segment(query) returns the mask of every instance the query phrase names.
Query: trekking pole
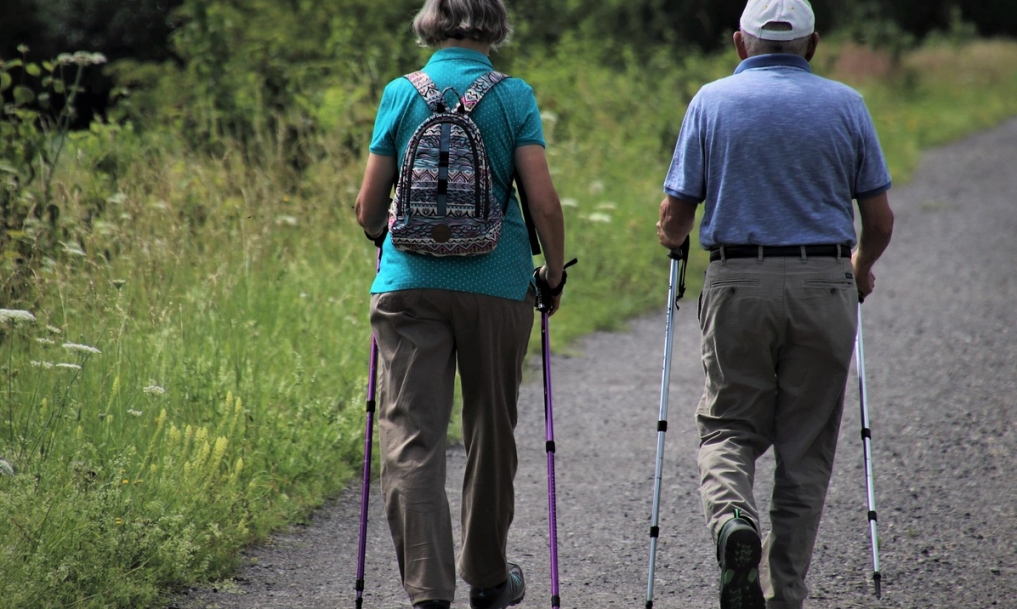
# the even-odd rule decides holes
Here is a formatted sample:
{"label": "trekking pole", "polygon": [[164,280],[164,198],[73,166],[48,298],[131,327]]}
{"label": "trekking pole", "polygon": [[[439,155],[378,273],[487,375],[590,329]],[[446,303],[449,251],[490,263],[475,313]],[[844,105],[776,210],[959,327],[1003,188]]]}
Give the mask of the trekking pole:
{"label": "trekking pole", "polygon": [[[547,456],[548,483],[549,536],[551,579],[551,608],[556,609],[560,608],[557,543],[556,502],[554,464],[555,445],[553,427],[552,391],[550,341],[548,329],[548,320],[554,294],[545,280],[539,277],[539,268],[534,271],[534,277],[537,287],[536,309],[541,313],[541,329],[546,437],[545,447]],[[564,270],[577,263],[576,258],[564,265],[562,280],[557,289],[557,294],[564,288],[566,277]]]}
{"label": "trekking pole", "polygon": [[671,250],[669,256],[671,260],[669,282],[668,305],[666,320],[665,341],[659,416],[657,426],[657,446],[650,534],[650,555],[646,602],[645,609],[652,609],[656,551],[659,532],[659,510],[663,463],[663,454],[667,421],[668,399],[672,350],[674,313],[678,310],[678,301],[685,293],[685,275],[689,253],[690,241],[688,236],[678,250]]}
{"label": "trekking pole", "polygon": [[869,524],[872,555],[874,591],[876,597],[881,599],[881,579],[878,542],[877,517],[873,479],[873,471],[871,449],[871,432],[867,407],[867,393],[865,377],[864,350],[862,324],[861,296],[860,296],[857,317],[857,330],[855,350],[857,374],[859,386],[859,396],[861,415],[861,434],[863,445],[863,453],[868,511],[867,516]]}
{"label": "trekking pole", "polygon": [[[362,481],[361,515],[359,533],[357,575],[355,587],[356,591],[355,608],[362,609],[363,601],[368,513],[372,456],[374,415],[376,406],[376,391],[378,352],[377,344],[373,331],[371,337],[369,368],[369,376],[366,401],[366,425]],[[376,267],[376,273],[380,268],[382,250],[379,246]]]}

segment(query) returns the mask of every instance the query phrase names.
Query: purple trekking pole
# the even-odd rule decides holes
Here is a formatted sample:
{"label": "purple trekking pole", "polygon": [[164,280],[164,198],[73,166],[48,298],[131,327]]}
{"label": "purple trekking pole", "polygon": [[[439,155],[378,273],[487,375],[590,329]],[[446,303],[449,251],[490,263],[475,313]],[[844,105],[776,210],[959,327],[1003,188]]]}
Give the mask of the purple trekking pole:
{"label": "purple trekking pole", "polygon": [[[370,350],[369,376],[366,400],[366,423],[362,483],[361,513],[359,534],[356,588],[356,609],[361,609],[363,604],[367,530],[372,456],[374,416],[376,405],[376,396],[378,349],[376,340],[372,331]],[[380,268],[382,250],[379,246],[376,267],[376,273]]]}
{"label": "purple trekking pole", "polygon": [[573,259],[564,266],[562,280],[558,287],[554,291],[539,275],[539,268],[534,271],[534,277],[536,284],[536,308],[541,314],[541,330],[546,437],[545,449],[547,455],[548,485],[549,533],[551,580],[551,608],[556,609],[560,607],[557,544],[556,502],[554,461],[555,447],[553,425],[553,416],[550,341],[548,329],[548,319],[553,298],[564,288],[566,277],[564,270],[577,263],[577,259]]}

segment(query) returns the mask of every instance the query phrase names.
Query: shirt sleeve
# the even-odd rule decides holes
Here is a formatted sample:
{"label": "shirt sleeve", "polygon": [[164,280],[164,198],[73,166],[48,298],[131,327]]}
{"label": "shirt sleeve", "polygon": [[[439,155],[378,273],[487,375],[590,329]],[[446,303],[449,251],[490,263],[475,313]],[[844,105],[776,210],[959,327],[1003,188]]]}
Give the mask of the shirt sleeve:
{"label": "shirt sleeve", "polygon": [[395,81],[386,86],[377,113],[371,143],[369,149],[371,153],[383,156],[397,156],[396,133],[396,127],[399,114],[395,108],[394,97]]}
{"label": "shirt sleeve", "polygon": [[889,190],[891,186],[891,178],[883,152],[870,114],[863,101],[859,100],[859,107],[857,111],[861,143],[856,164],[856,171],[853,198],[869,198],[880,194]]}
{"label": "shirt sleeve", "polygon": [[690,202],[699,203],[705,199],[706,186],[705,171],[705,151],[701,126],[701,106],[697,95],[689,105],[685,115],[670,165],[664,183],[664,192],[670,195]]}
{"label": "shirt sleeve", "polygon": [[521,115],[520,127],[516,139],[515,146],[519,147],[536,144],[546,148],[546,143],[543,133],[543,128],[540,114],[532,87],[526,83],[525,88],[525,94],[515,96],[517,108]]}

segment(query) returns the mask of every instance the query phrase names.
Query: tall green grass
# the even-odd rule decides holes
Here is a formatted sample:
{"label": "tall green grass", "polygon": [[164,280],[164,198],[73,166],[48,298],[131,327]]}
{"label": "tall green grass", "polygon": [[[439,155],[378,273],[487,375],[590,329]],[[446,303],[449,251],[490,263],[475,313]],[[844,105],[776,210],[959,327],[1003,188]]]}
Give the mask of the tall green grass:
{"label": "tall green grass", "polygon": [[[32,224],[17,239],[48,253],[29,278],[31,290],[20,291],[0,308],[32,313],[0,313],[0,456],[14,471],[0,470],[0,595],[6,607],[143,607],[174,586],[223,577],[236,565],[239,548],[294,520],[342,489],[361,462],[368,347],[367,296],[375,255],[353,220],[351,208],[362,170],[361,161],[333,142],[343,135],[332,131],[315,144],[326,153],[297,173],[283,153],[265,149],[255,164],[240,145],[222,142],[214,156],[193,153],[169,131],[140,133],[128,126],[99,125],[72,138],[53,182],[54,201],[63,210],[54,231]],[[569,257],[579,257],[552,334],[557,350],[592,330],[621,328],[629,317],[662,307],[668,263],[654,230],[663,177],[686,103],[702,83],[731,72],[737,62],[731,53],[718,57],[658,55],[645,63],[622,59],[617,70],[589,65],[582,43],[566,42],[553,52],[517,59],[511,71],[533,84],[545,116],[549,158],[566,213]],[[920,149],[1017,115],[1017,43],[985,41],[921,49],[876,74],[845,68],[855,47],[828,45],[816,71],[846,79],[865,92],[898,183],[915,167]],[[696,283],[704,261],[695,255],[689,283]]]}

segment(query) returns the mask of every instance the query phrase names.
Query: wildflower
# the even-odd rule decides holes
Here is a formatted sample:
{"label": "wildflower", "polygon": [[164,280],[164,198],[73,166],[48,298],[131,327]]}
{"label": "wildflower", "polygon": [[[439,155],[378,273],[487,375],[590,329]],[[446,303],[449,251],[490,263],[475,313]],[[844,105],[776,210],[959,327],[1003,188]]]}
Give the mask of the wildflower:
{"label": "wildflower", "polygon": [[557,114],[553,112],[549,111],[542,111],[540,114],[541,120],[554,124],[557,122],[558,118]]}
{"label": "wildflower", "polygon": [[117,517],[116,519],[115,517],[115,524],[118,525],[122,525],[123,523],[123,522],[122,518]]}
{"label": "wildflower", "polygon": [[87,345],[75,343],[64,343],[62,347],[71,351],[75,351],[92,354],[101,354],[100,350],[94,347]]}
{"label": "wildflower", "polygon": [[52,346],[56,344],[52,339],[50,339],[42,337],[36,337],[35,340],[39,343],[43,345],[50,346]]}
{"label": "wildflower", "polygon": [[0,459],[0,476],[14,477],[15,473],[13,466],[7,461],[3,459]]}
{"label": "wildflower", "polygon": [[122,483],[123,485],[127,485],[130,483],[129,479],[125,478],[122,479]]}
{"label": "wildflower", "polygon": [[143,388],[143,392],[150,395],[162,395],[166,393],[166,389],[157,385],[153,384]]}
{"label": "wildflower", "polygon": [[617,204],[613,202],[608,201],[606,202],[601,202],[595,207],[600,210],[614,210],[617,208]]}
{"label": "wildflower", "polygon": [[143,416],[143,412],[138,410],[128,409],[127,412],[131,415],[137,417]]}
{"label": "wildflower", "polygon": [[112,281],[111,279],[111,284],[118,290],[120,290],[126,283],[126,281],[122,279],[113,279]]}
{"label": "wildflower", "polygon": [[73,242],[69,242],[64,244],[64,251],[69,254],[85,257],[87,254],[79,244]]}
{"label": "wildflower", "polygon": [[589,189],[592,194],[598,194],[602,193],[605,187],[604,183],[600,180],[596,180],[590,183]]}
{"label": "wildflower", "polygon": [[61,53],[56,59],[56,63],[60,65],[76,65],[80,66],[105,64],[107,59],[102,53],[92,53],[84,51],[79,51],[72,54],[68,53]]}
{"label": "wildflower", "polygon": [[38,361],[34,360],[29,363],[34,367],[37,367],[47,369],[51,369],[55,366],[52,362],[44,361]]}
{"label": "wildflower", "polygon": [[228,439],[219,435],[215,442],[210,463],[214,466],[222,461],[228,447]]}
{"label": "wildflower", "polygon": [[36,317],[30,312],[26,310],[8,309],[0,309],[0,323],[7,322],[8,320],[17,321],[27,321],[32,322],[36,321]]}
{"label": "wildflower", "polygon": [[610,223],[612,219],[610,215],[603,213],[599,212],[595,212],[588,215],[586,219],[592,222]]}
{"label": "wildflower", "polygon": [[560,200],[563,207],[578,208],[579,204],[577,200],[573,198],[564,198]]}
{"label": "wildflower", "polygon": [[74,370],[81,370],[81,366],[77,364],[69,363],[59,363],[55,364],[56,369],[57,368],[69,369]]}
{"label": "wildflower", "polygon": [[58,334],[62,333],[62,329],[51,325],[47,325],[46,330],[54,334]]}
{"label": "wildflower", "polygon": [[280,226],[284,226],[297,227],[299,224],[299,220],[295,216],[289,215],[280,215],[275,219],[275,223]]}

